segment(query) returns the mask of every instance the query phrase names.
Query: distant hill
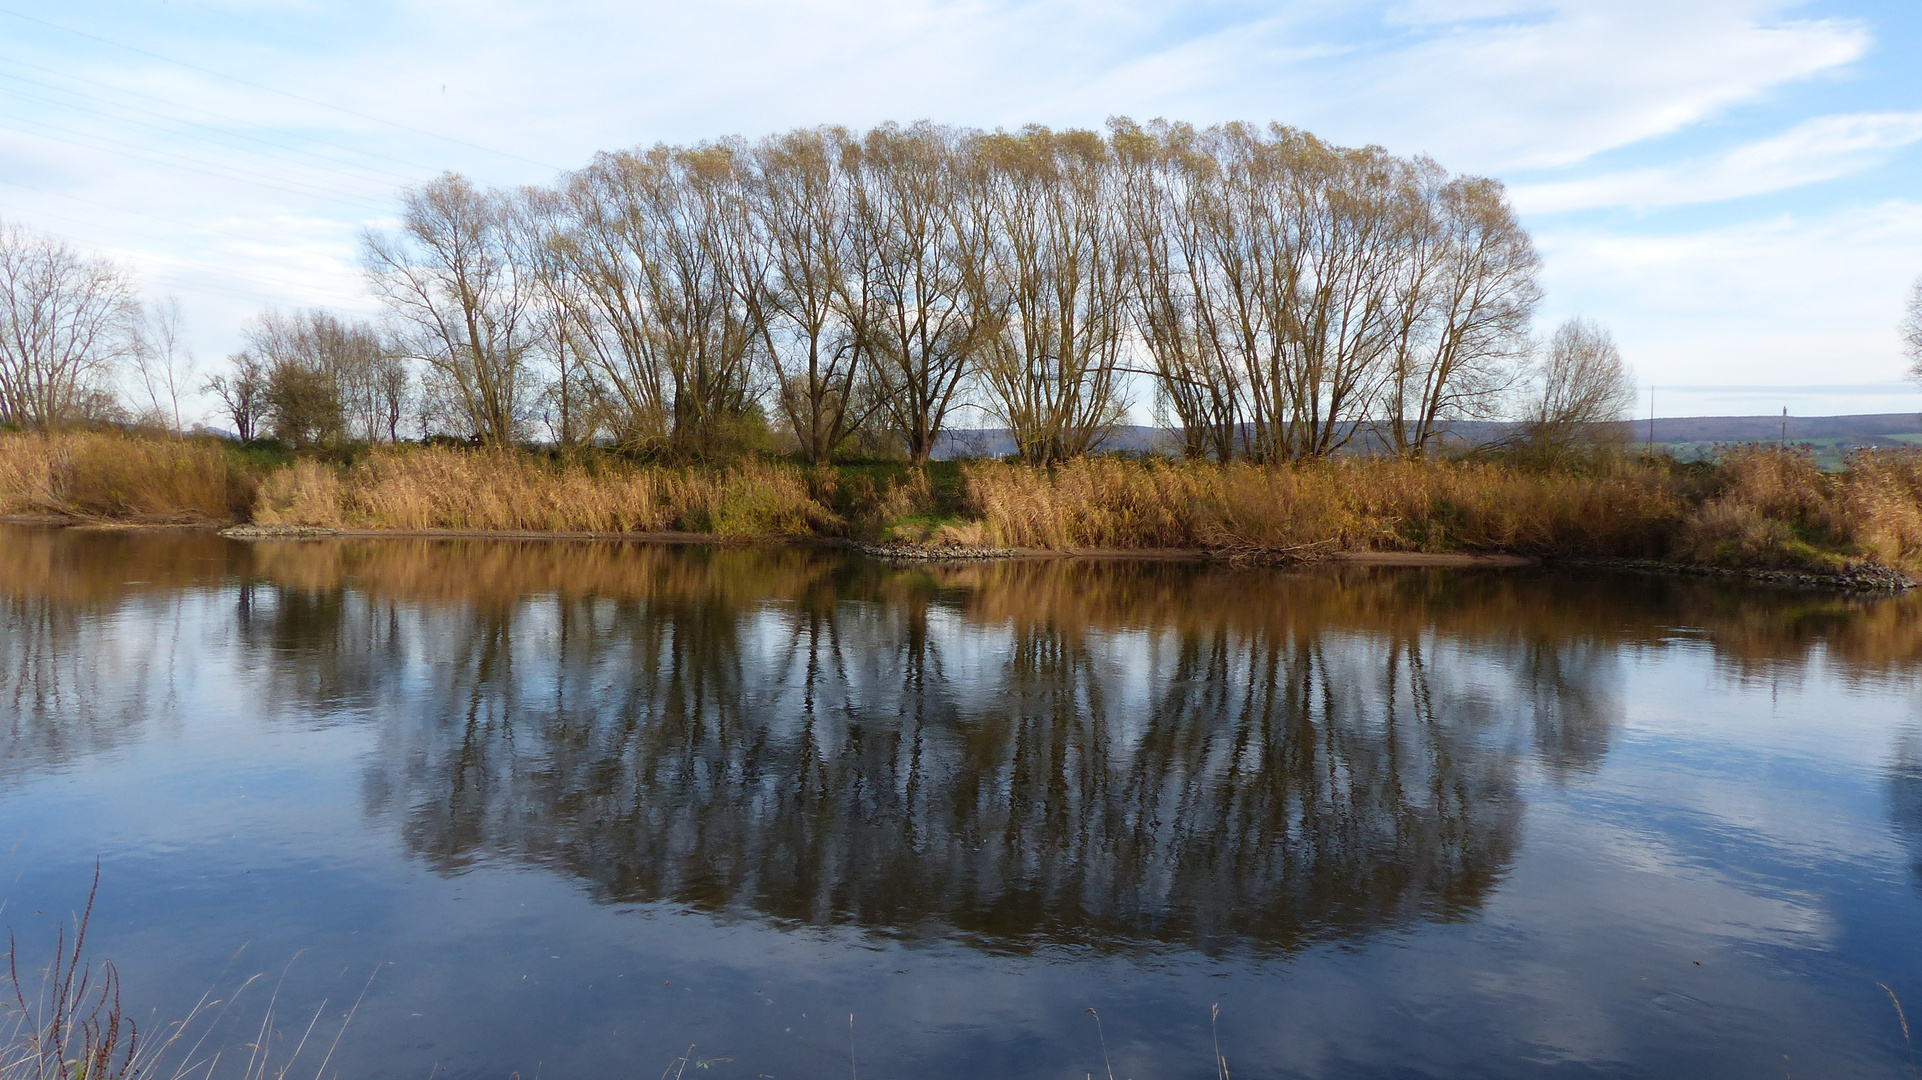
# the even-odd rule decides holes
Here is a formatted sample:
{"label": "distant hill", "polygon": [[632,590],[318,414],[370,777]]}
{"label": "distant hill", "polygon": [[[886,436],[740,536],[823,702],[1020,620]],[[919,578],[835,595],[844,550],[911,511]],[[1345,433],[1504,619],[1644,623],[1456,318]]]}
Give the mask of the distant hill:
{"label": "distant hill", "polygon": [[[1653,442],[1684,459],[1711,455],[1717,445],[1787,441],[1814,445],[1825,460],[1837,458],[1851,450],[1865,447],[1886,448],[1922,445],[1922,413],[1897,413],[1808,417],[1782,416],[1715,416],[1656,418],[1653,428]],[[1000,457],[1014,453],[1013,439],[1005,428],[944,430],[937,444],[935,458]],[[1179,430],[1127,425],[1118,429],[1101,449],[1126,453],[1178,452]],[[1514,432],[1516,425],[1507,422],[1465,421],[1449,425],[1447,439],[1457,446],[1483,445],[1501,440]],[[1649,442],[1650,426],[1646,419],[1623,424],[1630,443],[1639,444]],[[1367,453],[1381,450],[1381,442],[1366,432],[1349,448],[1353,452]]]}

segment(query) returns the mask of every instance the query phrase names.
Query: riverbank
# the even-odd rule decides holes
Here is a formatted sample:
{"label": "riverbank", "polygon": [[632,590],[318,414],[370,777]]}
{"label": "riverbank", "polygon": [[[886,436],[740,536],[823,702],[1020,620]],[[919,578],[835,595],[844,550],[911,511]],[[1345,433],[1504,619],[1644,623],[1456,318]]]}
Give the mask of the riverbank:
{"label": "riverbank", "polygon": [[1732,449],[1718,466],[1621,457],[1553,471],[1500,460],[1457,462],[1360,459],[1273,466],[1088,457],[1049,467],[1000,462],[941,463],[922,471],[889,462],[817,468],[761,457],[720,466],[640,463],[609,452],[557,454],[443,447],[380,447],[338,462],[245,452],[213,440],[150,439],[103,433],[15,434],[0,435],[0,514],[79,523],[244,527],[257,536],[366,535],[638,536],[664,540],[832,542],[899,559],[1049,555],[1191,557],[1245,561],[1597,561],[1863,588],[1903,588],[1922,568],[1922,452],[1860,452],[1838,473],[1822,473],[1807,452],[1774,448]]}

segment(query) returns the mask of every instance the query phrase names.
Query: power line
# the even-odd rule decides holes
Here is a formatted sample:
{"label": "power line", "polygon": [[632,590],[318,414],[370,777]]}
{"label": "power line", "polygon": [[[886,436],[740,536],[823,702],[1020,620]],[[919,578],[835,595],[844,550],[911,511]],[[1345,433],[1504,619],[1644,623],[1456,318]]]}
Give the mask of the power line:
{"label": "power line", "polygon": [[[301,148],[238,132],[233,132],[159,111],[115,102],[113,108],[146,115],[177,125],[203,129],[220,138],[176,130],[170,133],[176,137],[192,138],[228,150],[258,155],[260,151],[234,145],[222,139],[244,140],[290,154],[304,155],[318,160],[298,162],[301,167],[339,174],[363,181],[372,181],[372,177],[358,175],[350,170],[381,174],[395,181],[407,184],[418,182],[419,177],[370,166],[348,163]],[[51,105],[55,107],[130,122],[124,114],[117,115],[79,91],[1,71],[0,78],[42,88],[73,97],[79,101],[65,101],[36,94],[14,91],[14,96]]]}
{"label": "power line", "polygon": [[454,144],[543,167],[559,172],[561,167],[545,162],[423,129],[258,83],[110,39],[6,8],[0,8],[0,13],[137,54],[247,86],[372,122],[387,125]]}
{"label": "power line", "polygon": [[[148,91],[136,91],[104,84],[88,83],[89,88],[115,90],[140,96],[150,100],[233,124],[250,125],[251,121],[202,107],[164,99]],[[351,146],[313,135],[305,135],[306,140],[352,154],[383,160],[432,174],[441,171],[441,167],[427,165],[379,152]],[[0,57],[5,63],[61,78],[71,78],[65,72],[12,57]],[[14,75],[7,77],[25,80],[23,76]],[[40,83],[51,88],[54,84]],[[73,94],[81,91],[68,90]]]}
{"label": "power line", "polygon": [[[393,208],[386,201],[366,195],[331,191],[315,186],[302,184],[299,180],[284,180],[245,170],[196,160],[185,155],[171,154],[176,160],[170,161],[156,155],[171,152],[114,145],[117,140],[95,135],[92,142],[1,124],[0,129],[27,136],[144,161],[167,168],[182,169],[224,180],[279,191],[283,193],[339,203],[358,203],[385,213]],[[15,123],[47,128],[53,125],[17,117],[6,117]]]}
{"label": "power line", "polygon": [[[175,221],[157,214],[59,192],[34,188],[0,178],[0,184],[45,197],[53,197],[100,208],[126,215],[145,218],[161,223],[191,230],[198,233],[207,233],[259,244],[262,238],[257,235],[249,235],[184,221]],[[146,235],[153,239],[172,242],[175,238],[136,233],[134,235]],[[67,218],[89,224],[84,219]]]}

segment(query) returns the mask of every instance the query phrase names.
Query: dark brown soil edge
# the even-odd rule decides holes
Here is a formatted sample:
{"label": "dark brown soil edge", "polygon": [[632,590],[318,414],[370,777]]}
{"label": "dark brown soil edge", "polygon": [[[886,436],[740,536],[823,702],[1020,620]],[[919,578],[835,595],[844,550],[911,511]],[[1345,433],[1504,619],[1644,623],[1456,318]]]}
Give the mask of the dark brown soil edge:
{"label": "dark brown soil edge", "polygon": [[[843,550],[895,564],[958,563],[1026,559],[1223,563],[1234,566],[1306,567],[1319,564],[1396,568],[1516,568],[1542,566],[1716,578],[1736,582],[1849,593],[1892,594],[1912,589],[1919,583],[1902,572],[1871,562],[1838,571],[1773,568],[1731,568],[1648,559],[1566,557],[1537,557],[1506,553],[1440,553],[1380,551],[1332,551],[1325,548],[1289,549],[1194,549],[1098,548],[1055,550],[976,546],[937,546],[807,536],[747,538],[683,532],[587,532],[459,530],[361,530],[303,526],[240,525],[220,530],[221,537],[243,540],[297,540],[395,538],[613,541],[670,544],[739,546],[761,544],[822,547]],[[163,523],[151,522],[122,527],[153,527]]]}
{"label": "dark brown soil edge", "polygon": [[1898,594],[1915,587],[1919,584],[1907,575],[1890,567],[1867,562],[1839,571],[1785,568],[1735,568],[1645,559],[1586,558],[1550,558],[1544,564],[1556,568],[1602,569],[1661,575],[1677,575],[1712,578],[1736,582],[1835,592],[1878,594]]}
{"label": "dark brown soil edge", "polygon": [[[746,538],[687,532],[616,532],[598,531],[407,529],[348,529],[318,526],[245,524],[222,529],[217,534],[226,539],[254,541],[341,539],[456,539],[608,541],[736,546],[787,542],[784,537]],[[813,542],[812,538],[793,538],[798,542]]]}
{"label": "dark brown soil edge", "polygon": [[1435,553],[1380,551],[1332,551],[1319,547],[1304,549],[1103,548],[1039,549],[947,546],[841,541],[837,545],[877,559],[900,562],[972,561],[1018,559],[1063,559],[1104,561],[1213,562],[1235,565],[1281,566],[1293,567],[1330,564],[1393,567],[1524,567],[1540,565],[1541,560],[1530,556],[1501,553]]}
{"label": "dark brown soil edge", "polygon": [[220,519],[193,512],[176,512],[166,514],[101,517],[56,513],[0,515],[0,524],[97,530],[215,530],[232,524],[232,519]]}

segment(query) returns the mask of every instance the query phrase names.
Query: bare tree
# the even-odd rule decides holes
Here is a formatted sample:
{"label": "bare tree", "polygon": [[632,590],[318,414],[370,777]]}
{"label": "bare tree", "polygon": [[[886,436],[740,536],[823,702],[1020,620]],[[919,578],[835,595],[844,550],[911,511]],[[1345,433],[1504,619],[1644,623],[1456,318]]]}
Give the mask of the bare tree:
{"label": "bare tree", "polygon": [[1922,380],[1922,278],[1918,278],[1912,287],[1900,328],[1904,352],[1911,364],[1909,374],[1912,379]]}
{"label": "bare tree", "polygon": [[739,197],[743,150],[730,143],[690,149],[657,146],[646,151],[603,154],[567,181],[568,228],[552,239],[576,288],[569,295],[578,350],[607,392],[616,437],[628,443],[667,437],[694,449],[708,446],[753,409],[752,367],[756,338],[744,301],[750,287],[737,278],[740,237],[727,231],[740,222]]}
{"label": "bare tree", "polygon": [[1635,382],[1609,332],[1596,322],[1580,317],[1567,320],[1556,329],[1531,375],[1521,430],[1526,449],[1551,462],[1567,455],[1572,449],[1601,435],[1612,424],[1623,419],[1635,398]]}
{"label": "bare tree", "polygon": [[431,376],[427,388],[443,398],[442,415],[466,428],[465,433],[496,446],[516,439],[533,379],[530,369],[532,276],[515,244],[523,232],[516,229],[512,198],[476,188],[465,178],[451,173],[403,194],[401,227],[391,231],[367,231],[363,237],[364,262],[373,290],[409,331],[403,339],[407,353],[424,364]]}
{"label": "bare tree", "polygon": [[1507,205],[1499,182],[1481,178],[1447,178],[1439,167],[1425,160],[1415,163],[1419,196],[1405,207],[1403,253],[1390,302],[1392,349],[1382,403],[1388,446],[1399,455],[1425,456],[1447,420],[1492,416],[1501,394],[1521,373],[1516,363],[1527,355],[1529,322],[1541,294],[1538,279],[1539,260],[1530,238]]}
{"label": "bare tree", "polygon": [[128,272],[110,261],[84,256],[64,242],[0,222],[0,422],[41,430],[90,419],[112,401],[108,382],[117,363],[137,352],[139,311]]}
{"label": "bare tree", "polygon": [[302,310],[287,314],[271,311],[262,314],[244,333],[249,346],[244,356],[257,370],[263,386],[264,413],[277,438],[299,446],[332,445],[345,441],[378,441],[395,437],[403,405],[394,395],[404,396],[407,380],[405,365],[374,325],[365,321],[346,320],[322,310]]}
{"label": "bare tree", "polygon": [[183,430],[180,409],[180,396],[192,377],[196,364],[195,358],[183,339],[181,306],[177,296],[169,296],[165,301],[147,310],[142,321],[137,346],[132,352],[133,361],[149,403],[150,413],[156,423],[169,425],[171,430],[177,432]]}
{"label": "bare tree", "polygon": [[1269,453],[1297,460],[1331,454],[1350,443],[1374,406],[1394,337],[1389,300],[1400,251],[1402,211],[1411,193],[1406,164],[1375,148],[1339,150],[1304,132],[1277,128],[1261,156],[1267,166],[1261,178],[1270,185],[1263,194],[1280,212],[1262,221],[1259,256],[1266,260],[1266,321],[1277,347],[1252,368],[1259,434]]}
{"label": "bare tree", "polygon": [[514,250],[530,281],[530,349],[553,374],[539,387],[538,410],[555,443],[567,447],[592,436],[594,384],[581,364],[579,338],[583,331],[577,321],[583,312],[579,284],[561,243],[568,226],[568,205],[562,191],[529,186],[514,194]]}
{"label": "bare tree", "polygon": [[394,443],[400,440],[400,423],[407,412],[412,397],[413,379],[401,350],[391,345],[380,350],[372,380],[372,388],[378,421],[385,434],[387,442]]}
{"label": "bare tree", "polygon": [[233,422],[237,436],[244,442],[253,441],[260,433],[260,425],[266,420],[268,413],[266,373],[260,361],[250,353],[244,351],[230,356],[231,373],[212,375],[202,387],[218,398],[228,418]]}
{"label": "bare tree", "polygon": [[742,258],[735,274],[746,287],[744,298],[770,368],[775,398],[805,457],[821,465],[864,419],[864,401],[855,393],[869,347],[863,327],[869,313],[874,271],[867,262],[854,257],[852,200],[860,147],[844,129],[824,128],[792,132],[763,141],[754,151],[755,175],[748,196],[752,213],[734,227],[753,251]]}
{"label": "bare tree", "polygon": [[1120,214],[1131,251],[1135,322],[1155,376],[1159,423],[1175,420],[1181,431],[1183,455],[1196,459],[1211,453],[1220,461],[1232,460],[1239,444],[1246,383],[1241,367],[1231,358],[1233,338],[1226,325],[1230,297],[1224,294],[1221,266],[1210,243],[1210,230],[1225,231],[1233,225],[1220,220],[1220,169],[1193,127],[1158,121],[1146,129],[1122,117],[1111,122],[1111,139],[1122,174]]}
{"label": "bare tree", "polygon": [[861,276],[867,297],[860,311],[861,337],[873,353],[871,397],[884,411],[911,462],[926,465],[952,412],[980,340],[978,299],[986,289],[979,279],[985,233],[981,215],[966,213],[962,178],[956,168],[958,132],[923,123],[907,128],[884,124],[866,134],[854,192],[851,264]]}
{"label": "bare tree", "polygon": [[998,308],[997,298],[1005,298],[1005,315],[997,319],[977,362],[991,412],[1009,427],[1021,457],[1042,462],[1083,454],[1097,447],[1120,421],[1126,407],[1120,362],[1128,316],[1128,252],[1113,212],[1115,171],[1105,142],[1093,131],[1054,132],[1033,126],[1018,135],[994,134],[973,141],[974,176],[996,228],[993,243],[983,245],[986,266],[979,283],[990,295],[977,300],[979,309]]}
{"label": "bare tree", "polygon": [[409,194],[404,229],[366,241],[375,285],[412,331],[410,353],[424,360],[422,414],[501,442],[535,403],[561,442],[605,432],[628,444],[661,440],[700,450],[756,419],[766,399],[812,461],[853,440],[873,440],[879,414],[915,463],[928,461],[957,407],[981,406],[1008,426],[1023,457],[1048,461],[1093,450],[1122,419],[1134,375],[1153,379],[1158,410],[1180,426],[1188,456],[1291,461],[1334,454],[1372,426],[1397,453],[1425,455],[1450,419],[1485,415],[1519,372],[1538,290],[1536,253],[1495,181],[1451,175],[1431,161],[1331,145],[1297,129],[1231,124],[1209,128],[1114,120],[1109,134],[1029,128],[1015,134],[883,125],[859,140],[837,127],[795,131],[749,146],[738,140],[602,154],[556,189],[483,194],[452,175]]}

